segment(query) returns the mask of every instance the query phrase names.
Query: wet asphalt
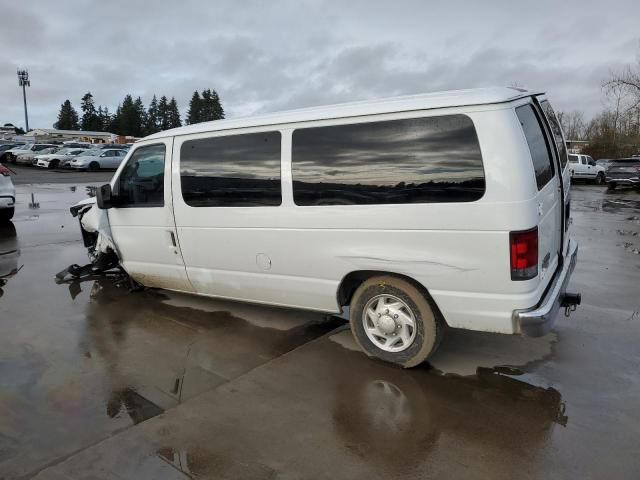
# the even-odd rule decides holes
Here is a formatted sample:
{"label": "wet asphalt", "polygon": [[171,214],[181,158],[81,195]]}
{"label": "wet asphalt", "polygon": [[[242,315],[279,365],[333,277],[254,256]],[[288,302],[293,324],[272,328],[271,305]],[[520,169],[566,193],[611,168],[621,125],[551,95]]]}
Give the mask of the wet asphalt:
{"label": "wet asphalt", "polygon": [[79,479],[455,478],[486,479],[539,478],[640,479],[640,349],[640,194],[636,191],[607,192],[605,188],[578,184],[572,189],[573,234],[580,242],[579,260],[570,288],[583,293],[583,305],[568,318],[560,316],[552,333],[539,339],[451,330],[430,364],[408,371],[367,358],[355,345],[343,320],[313,313],[210,300],[160,291],[129,292],[127,284],[116,276],[91,278],[78,282],[55,283],[54,274],[72,263],[87,263],[76,220],[68,214],[68,207],[93,191],[87,186],[107,181],[111,173],[73,174],[71,183],[47,181],[56,172],[38,172],[37,178],[23,169],[15,221],[0,230],[0,360],[0,478]]}

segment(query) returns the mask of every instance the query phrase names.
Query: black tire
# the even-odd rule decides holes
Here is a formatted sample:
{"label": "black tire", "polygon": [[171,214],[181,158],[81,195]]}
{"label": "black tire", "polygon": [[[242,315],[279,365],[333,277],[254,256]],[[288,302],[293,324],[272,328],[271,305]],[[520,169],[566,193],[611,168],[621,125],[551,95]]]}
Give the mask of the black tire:
{"label": "black tire", "polygon": [[606,185],[608,186],[608,190],[611,191],[615,190],[617,185],[615,184],[617,183],[610,182]]}
{"label": "black tire", "polygon": [[599,173],[598,173],[595,180],[595,184],[600,185],[604,184],[605,182],[605,175],[601,172]]}
{"label": "black tire", "polygon": [[[352,332],[358,344],[367,355],[408,368],[416,366],[425,361],[437,348],[444,333],[444,321],[440,319],[436,309],[419,289],[408,281],[394,276],[379,276],[373,277],[362,283],[354,293],[350,306],[350,323]],[[390,352],[382,349],[372,342],[367,335],[363,323],[363,316],[365,307],[370,300],[381,294],[393,295],[404,302],[414,315],[416,326],[415,336],[408,348],[397,352]]]}
{"label": "black tire", "polygon": [[0,209],[0,223],[6,223],[10,221],[13,217],[15,212],[15,208],[11,206],[11,208],[4,209]]}
{"label": "black tire", "polygon": [[89,171],[93,171],[94,172],[99,170],[100,168],[100,166],[98,162],[93,161],[89,164],[88,169]]}
{"label": "black tire", "polygon": [[54,169],[58,168],[59,164],[59,160],[53,160],[49,162],[48,168],[50,169]]}

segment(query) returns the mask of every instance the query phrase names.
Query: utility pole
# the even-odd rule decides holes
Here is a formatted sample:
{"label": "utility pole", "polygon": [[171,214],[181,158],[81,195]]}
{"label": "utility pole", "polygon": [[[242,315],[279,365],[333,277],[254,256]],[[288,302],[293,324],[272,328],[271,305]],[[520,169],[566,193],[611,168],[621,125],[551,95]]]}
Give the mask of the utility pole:
{"label": "utility pole", "polygon": [[25,132],[29,131],[28,117],[26,95],[26,87],[30,85],[29,75],[27,70],[18,70],[17,73],[19,81],[19,86],[21,86],[23,91],[24,114],[25,116],[25,125],[26,129]]}

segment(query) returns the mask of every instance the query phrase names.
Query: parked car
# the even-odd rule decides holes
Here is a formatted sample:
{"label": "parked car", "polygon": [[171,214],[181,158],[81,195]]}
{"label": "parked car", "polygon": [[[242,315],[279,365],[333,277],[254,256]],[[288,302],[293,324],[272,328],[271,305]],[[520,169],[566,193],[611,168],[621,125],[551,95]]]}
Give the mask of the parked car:
{"label": "parked car", "polygon": [[[53,148],[58,148],[56,145],[48,143],[35,143],[25,145],[24,148],[18,147],[6,151],[5,153],[7,156],[7,160],[12,163],[17,163],[31,164],[31,161],[34,155],[43,150]],[[18,157],[21,156],[29,158],[28,163],[24,160],[18,162]]]}
{"label": "parked car", "polygon": [[11,149],[24,144],[12,143],[7,143],[5,144],[0,144],[0,155],[4,153],[6,151],[10,149]]}
{"label": "parked car", "polygon": [[157,133],[137,142],[110,182],[97,190],[97,197],[73,206],[72,213],[79,216],[91,259],[99,269],[120,265],[141,285],[230,299],[340,314],[348,306],[351,330],[366,353],[409,368],[425,360],[437,347],[447,326],[474,330],[537,336],[549,332],[559,308],[578,305],[579,295],[565,292],[577,259],[577,243],[570,238],[569,205],[570,176],[565,143],[559,123],[544,93],[506,87],[439,93],[203,123]]}
{"label": "parked car", "polygon": [[75,148],[90,149],[94,147],[92,146],[95,146],[88,142],[64,142],[61,147],[68,148]]}
{"label": "parked car", "polygon": [[116,169],[127,155],[127,152],[121,149],[97,149],[95,150],[89,150],[73,158],[68,164],[69,167],[75,169],[85,169],[95,171],[101,169]]}
{"label": "parked car", "polygon": [[605,167],[596,164],[596,163],[591,156],[579,154],[569,154],[570,171],[572,179],[581,179],[595,182],[597,184],[603,184],[606,178],[605,171]]}
{"label": "parked car", "polygon": [[87,149],[79,148],[63,148],[54,153],[38,155],[35,158],[37,167],[51,169],[59,167],[61,162],[65,160],[71,161],[75,156],[82,154],[87,151]]}
{"label": "parked car", "polygon": [[29,151],[16,155],[14,161],[15,164],[32,166],[35,165],[36,159],[38,155],[43,154],[53,154],[59,150],[59,146],[54,146],[46,148],[36,151]]}
{"label": "parked car", "polygon": [[640,157],[634,157],[630,158],[612,160],[606,172],[606,179],[609,189],[614,190],[618,185],[633,186],[640,186]]}
{"label": "parked car", "polygon": [[6,150],[0,154],[0,162],[9,162],[14,154],[25,152],[29,148],[34,144],[32,143],[26,143],[28,144],[17,145],[13,147]]}
{"label": "parked car", "polygon": [[605,177],[606,175],[606,170],[609,164],[612,160],[608,159],[598,159],[600,160],[596,160],[596,166],[599,166],[605,169]]}
{"label": "parked car", "polygon": [[15,188],[11,179],[11,173],[9,169],[3,165],[0,164],[0,223],[6,223],[13,218],[15,203]]}

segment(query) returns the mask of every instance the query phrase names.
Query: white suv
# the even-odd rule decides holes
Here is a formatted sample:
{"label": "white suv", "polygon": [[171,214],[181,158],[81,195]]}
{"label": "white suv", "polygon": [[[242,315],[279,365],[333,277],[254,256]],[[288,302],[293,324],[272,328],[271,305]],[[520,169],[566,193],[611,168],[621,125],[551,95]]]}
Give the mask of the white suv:
{"label": "white suv", "polygon": [[601,165],[597,165],[591,156],[579,154],[569,154],[569,159],[571,178],[574,179],[583,179],[592,181],[599,185],[605,183],[605,167]]}

